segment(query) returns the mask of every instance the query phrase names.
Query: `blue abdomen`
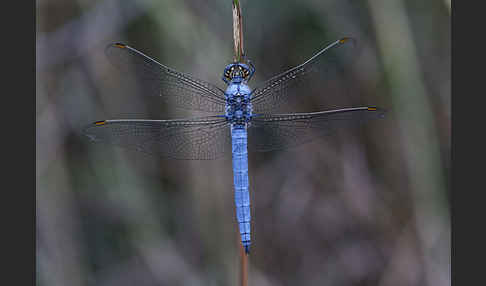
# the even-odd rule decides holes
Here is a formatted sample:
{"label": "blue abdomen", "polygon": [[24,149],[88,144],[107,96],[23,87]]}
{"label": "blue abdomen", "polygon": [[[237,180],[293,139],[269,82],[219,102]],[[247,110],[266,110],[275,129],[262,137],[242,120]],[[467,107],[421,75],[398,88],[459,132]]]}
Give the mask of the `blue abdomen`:
{"label": "blue abdomen", "polygon": [[250,224],[251,217],[250,210],[249,183],[248,174],[247,134],[245,126],[240,126],[234,125],[231,129],[233,161],[234,188],[235,196],[236,216],[239,226],[241,240],[247,254],[249,253],[251,241],[250,234],[251,233]]}

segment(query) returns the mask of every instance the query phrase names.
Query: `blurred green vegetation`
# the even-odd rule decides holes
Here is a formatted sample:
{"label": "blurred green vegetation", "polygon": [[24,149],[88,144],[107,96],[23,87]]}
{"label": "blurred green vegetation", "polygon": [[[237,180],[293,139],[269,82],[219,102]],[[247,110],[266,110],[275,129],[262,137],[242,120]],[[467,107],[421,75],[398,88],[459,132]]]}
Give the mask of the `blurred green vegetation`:
{"label": "blurred green vegetation", "polygon": [[[260,1],[242,1],[245,52],[258,69],[251,86],[304,61],[325,45],[344,36],[353,36],[359,43],[358,55],[348,79],[349,94],[332,94],[323,85],[321,94],[302,94],[295,111],[311,111],[376,104],[389,110],[385,119],[286,151],[250,155],[250,188],[252,204],[253,242],[250,260],[250,285],[450,285],[450,174],[451,62],[450,1],[387,0],[354,1],[350,0]],[[231,1],[80,0],[76,1],[37,0],[36,151],[36,239],[37,285],[235,285],[238,280],[238,237],[233,204],[231,158],[212,161],[178,161],[152,157],[107,146],[93,145],[80,135],[81,128],[90,122],[116,117],[161,119],[194,116],[191,112],[171,107],[142,96],[135,81],[118,73],[108,62],[103,53],[106,45],[113,42],[125,42],[167,65],[223,87],[221,72],[233,57]]]}

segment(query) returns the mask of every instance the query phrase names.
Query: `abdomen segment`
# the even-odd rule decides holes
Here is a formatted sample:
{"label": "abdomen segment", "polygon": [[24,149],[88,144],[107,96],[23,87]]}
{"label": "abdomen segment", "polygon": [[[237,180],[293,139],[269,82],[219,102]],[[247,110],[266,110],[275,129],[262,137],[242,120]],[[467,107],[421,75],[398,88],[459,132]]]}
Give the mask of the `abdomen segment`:
{"label": "abdomen segment", "polygon": [[247,142],[247,134],[245,126],[232,126],[231,130],[232,142],[232,146],[234,185],[235,196],[236,216],[239,226],[242,244],[247,254],[249,253],[251,241],[250,236],[251,231],[250,226],[251,217],[250,212],[249,184],[248,175],[248,165]]}

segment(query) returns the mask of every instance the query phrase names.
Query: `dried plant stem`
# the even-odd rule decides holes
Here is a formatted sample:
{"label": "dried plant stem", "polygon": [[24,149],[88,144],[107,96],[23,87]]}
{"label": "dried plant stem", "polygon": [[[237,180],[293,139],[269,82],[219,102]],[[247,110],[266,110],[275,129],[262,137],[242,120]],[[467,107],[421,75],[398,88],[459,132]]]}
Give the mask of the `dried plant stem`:
{"label": "dried plant stem", "polygon": [[243,42],[243,31],[242,22],[241,9],[240,2],[237,0],[233,0],[232,11],[233,9],[233,27],[234,49],[234,60],[235,62],[239,62],[243,61],[244,57]]}
{"label": "dried plant stem", "polygon": [[241,242],[241,238],[238,236],[239,245],[240,251],[240,262],[241,266],[240,271],[240,285],[243,286],[247,286],[248,284],[248,256],[245,252],[244,248]]}
{"label": "dried plant stem", "polygon": [[[243,41],[243,30],[242,23],[241,8],[239,0],[233,0],[232,10],[233,12],[233,28],[234,50],[234,62],[243,62],[244,58]],[[248,286],[248,257],[246,253],[242,244],[240,236],[238,234],[238,243],[240,251],[240,266],[241,264],[240,273],[240,286]]]}

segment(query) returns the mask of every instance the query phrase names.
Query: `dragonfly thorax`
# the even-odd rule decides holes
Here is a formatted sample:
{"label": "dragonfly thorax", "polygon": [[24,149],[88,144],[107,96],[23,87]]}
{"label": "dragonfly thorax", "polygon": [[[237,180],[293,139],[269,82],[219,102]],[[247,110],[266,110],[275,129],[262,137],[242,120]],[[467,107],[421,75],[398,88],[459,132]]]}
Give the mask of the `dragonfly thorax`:
{"label": "dragonfly thorax", "polygon": [[251,91],[249,87],[244,83],[231,83],[228,87],[225,93],[226,97],[226,116],[227,120],[233,124],[237,124],[242,125],[249,122],[251,118],[252,114],[252,107],[250,101],[251,95]]}

